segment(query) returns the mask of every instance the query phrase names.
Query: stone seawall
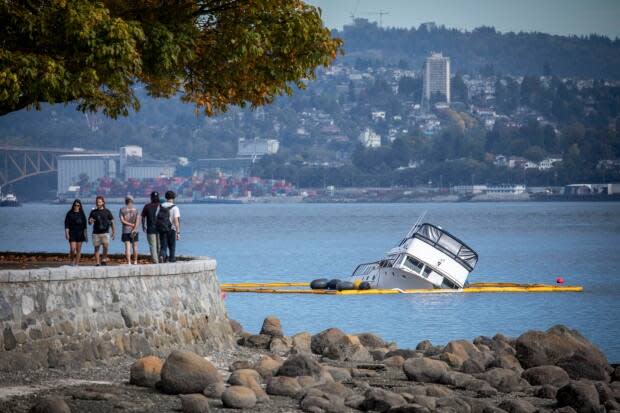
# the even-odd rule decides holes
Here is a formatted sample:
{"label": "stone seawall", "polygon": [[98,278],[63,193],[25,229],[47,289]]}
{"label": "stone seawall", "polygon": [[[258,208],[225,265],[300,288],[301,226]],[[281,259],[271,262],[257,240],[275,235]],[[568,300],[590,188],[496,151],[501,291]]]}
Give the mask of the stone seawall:
{"label": "stone seawall", "polygon": [[234,340],[220,293],[219,283],[215,274],[216,262],[211,259],[198,259],[171,264],[95,267],[70,267],[23,270],[0,270],[0,371],[90,366],[99,361],[122,355],[138,357],[151,354],[164,355],[172,349],[184,348],[203,354],[215,350],[223,350],[234,347]]}

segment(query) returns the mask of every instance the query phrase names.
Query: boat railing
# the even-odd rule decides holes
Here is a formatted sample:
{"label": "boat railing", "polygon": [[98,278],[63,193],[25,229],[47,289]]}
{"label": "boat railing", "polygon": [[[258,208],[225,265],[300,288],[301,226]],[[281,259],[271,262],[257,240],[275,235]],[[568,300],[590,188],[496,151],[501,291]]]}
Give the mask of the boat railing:
{"label": "boat railing", "polygon": [[369,271],[374,268],[378,265],[378,261],[374,262],[361,264],[357,266],[353,273],[353,276],[357,276],[364,275],[368,274]]}

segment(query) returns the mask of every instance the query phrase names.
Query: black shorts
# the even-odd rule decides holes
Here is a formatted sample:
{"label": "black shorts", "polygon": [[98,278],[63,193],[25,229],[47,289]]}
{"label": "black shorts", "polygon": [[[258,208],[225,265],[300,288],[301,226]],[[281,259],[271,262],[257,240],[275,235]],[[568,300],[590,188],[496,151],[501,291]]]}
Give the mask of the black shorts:
{"label": "black shorts", "polygon": [[122,242],[129,242],[133,243],[138,242],[139,238],[139,233],[136,232],[136,233],[132,234],[134,235],[132,238],[131,234],[132,235],[131,233],[123,233],[121,238]]}
{"label": "black shorts", "polygon": [[69,242],[84,242],[86,239],[84,231],[70,231],[69,234]]}

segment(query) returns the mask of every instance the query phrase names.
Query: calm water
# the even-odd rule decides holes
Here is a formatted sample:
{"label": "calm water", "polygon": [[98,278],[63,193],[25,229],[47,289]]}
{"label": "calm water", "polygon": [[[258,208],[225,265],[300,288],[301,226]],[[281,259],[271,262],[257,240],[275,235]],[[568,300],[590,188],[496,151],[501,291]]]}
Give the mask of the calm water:
{"label": "calm water", "polygon": [[[333,325],[349,332],[373,331],[404,346],[414,346],[423,338],[442,344],[451,339],[490,335],[500,332],[514,336],[527,329],[545,329],[559,322],[578,329],[602,348],[612,361],[620,361],[620,203],[520,203],[438,204],[285,205],[182,205],[183,236],[177,250],[186,255],[209,255],[218,259],[218,275],[222,282],[296,280],[349,275],[358,263],[378,259],[403,236],[422,211],[428,210],[427,220],[442,226],[467,242],[480,254],[479,264],[469,281],[553,282],[561,274],[569,284],[582,284],[586,292],[559,294],[493,294],[337,297],[332,296],[229,294],[226,301],[230,316],[238,320],[250,331],[257,331],[265,315],[274,314],[280,316],[287,335],[302,331],[316,332]],[[0,240],[0,250],[41,251],[64,251],[63,220],[67,206],[32,204],[17,209],[0,208],[0,223],[3,235]],[[113,251],[121,252],[121,242],[113,242]],[[145,253],[148,248],[143,241],[139,247]],[[119,206],[114,204],[112,211],[117,214]]]}

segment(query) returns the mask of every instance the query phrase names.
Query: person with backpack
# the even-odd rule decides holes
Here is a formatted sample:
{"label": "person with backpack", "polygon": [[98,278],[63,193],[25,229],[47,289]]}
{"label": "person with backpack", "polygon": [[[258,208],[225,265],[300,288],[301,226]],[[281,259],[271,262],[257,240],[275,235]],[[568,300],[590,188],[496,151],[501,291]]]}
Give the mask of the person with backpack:
{"label": "person with backpack", "polygon": [[159,193],[156,190],[150,193],[150,200],[151,202],[145,205],[141,213],[142,230],[147,233],[147,241],[149,246],[152,262],[156,264],[159,263],[160,249],[160,239],[156,224],[157,218],[157,213],[160,203]]}
{"label": "person with backpack", "polygon": [[161,249],[161,262],[170,262],[172,263],[176,261],[175,253],[176,247],[176,241],[180,239],[180,209],[173,203],[176,196],[175,192],[168,190],[165,195],[166,201],[161,205],[157,211],[157,229],[159,233]]}
{"label": "person with backpack", "polygon": [[[94,251],[96,266],[107,265],[108,259],[108,254],[110,239],[110,227],[112,240],[115,238],[115,233],[114,218],[112,214],[105,206],[105,201],[103,196],[96,196],[96,207],[90,212],[88,224],[93,225],[93,230],[92,239],[94,247]],[[102,247],[103,251],[103,258],[100,260],[99,247]]]}

